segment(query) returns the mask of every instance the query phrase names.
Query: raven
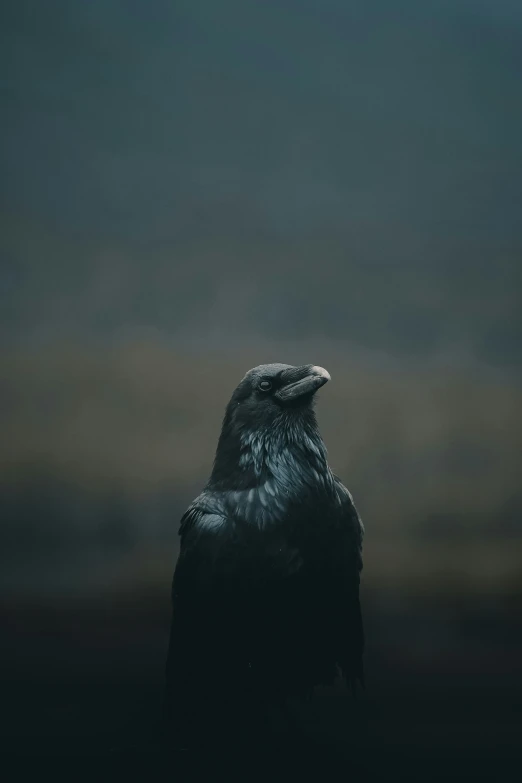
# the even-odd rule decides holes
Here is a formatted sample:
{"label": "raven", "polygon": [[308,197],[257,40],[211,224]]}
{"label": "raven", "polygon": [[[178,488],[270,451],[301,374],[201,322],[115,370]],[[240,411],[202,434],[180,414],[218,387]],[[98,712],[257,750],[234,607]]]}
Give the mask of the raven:
{"label": "raven", "polygon": [[258,732],[260,716],[276,704],[283,708],[289,699],[309,697],[317,685],[331,685],[340,674],[350,683],[363,680],[363,631],[359,597],[363,526],[350,493],[330,469],[313,408],[315,392],[331,378],[324,368],[312,365],[265,364],[250,370],[235,390],[227,406],[210,479],[182,517],[180,529],[181,545],[172,585],[172,622],[166,669],[166,718],[184,744],[244,729]]}

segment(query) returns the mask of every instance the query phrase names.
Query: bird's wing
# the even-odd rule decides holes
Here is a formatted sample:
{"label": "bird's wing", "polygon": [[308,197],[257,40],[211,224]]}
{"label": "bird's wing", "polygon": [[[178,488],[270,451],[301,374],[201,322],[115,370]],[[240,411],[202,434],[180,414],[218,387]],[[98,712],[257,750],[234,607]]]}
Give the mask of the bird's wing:
{"label": "bird's wing", "polygon": [[338,551],[340,560],[338,572],[339,585],[342,598],[341,617],[343,618],[339,624],[339,664],[346,679],[354,685],[356,680],[364,685],[363,662],[364,636],[359,594],[360,574],[363,566],[362,555],[362,547],[364,528],[350,493],[337,478],[336,486],[341,508],[341,545]]}
{"label": "bird's wing", "polygon": [[359,573],[363,568],[362,554],[362,548],[364,536],[364,525],[355,505],[352,495],[337,477],[335,477],[335,484],[342,512],[342,520],[345,530],[358,554],[357,562]]}
{"label": "bird's wing", "polygon": [[[217,513],[213,513],[195,501],[187,510],[181,520],[179,532],[181,540],[179,555],[174,572],[171,595],[173,610],[173,617],[169,661],[177,648],[187,643],[188,639],[184,634],[189,631],[192,638],[194,629],[187,627],[195,624],[197,616],[211,598],[213,582],[220,550],[220,532],[226,522],[225,518]],[[176,635],[176,639],[172,638],[172,633]]]}
{"label": "bird's wing", "polygon": [[166,691],[165,716],[168,721],[175,723],[182,734],[184,726],[179,723],[184,721],[191,710],[195,714],[198,710],[197,704],[198,694],[193,691],[194,683],[201,679],[202,672],[215,668],[215,653],[219,632],[219,606],[215,587],[218,577],[223,542],[220,534],[226,521],[223,517],[195,501],[189,508],[182,518],[180,528],[181,544],[172,584],[172,618],[166,668]]}

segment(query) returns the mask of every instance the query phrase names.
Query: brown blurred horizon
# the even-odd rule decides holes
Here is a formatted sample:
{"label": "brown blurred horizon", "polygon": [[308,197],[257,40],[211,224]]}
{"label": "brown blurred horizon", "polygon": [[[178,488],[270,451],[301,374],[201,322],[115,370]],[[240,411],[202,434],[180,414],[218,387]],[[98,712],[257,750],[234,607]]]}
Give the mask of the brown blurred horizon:
{"label": "brown blurred horizon", "polygon": [[[332,467],[350,487],[367,527],[365,583],[368,588],[433,593],[507,593],[522,588],[519,553],[522,537],[519,519],[522,504],[517,463],[522,444],[522,432],[517,425],[522,399],[522,389],[499,373],[434,361],[412,363],[363,361],[360,354],[339,351],[338,346],[301,343],[263,345],[198,354],[150,336],[101,346],[71,345],[12,350],[2,358],[3,393],[1,461],[3,506],[3,578],[12,590],[43,590],[45,578],[81,591],[83,568],[107,537],[112,553],[99,575],[103,583],[128,579],[127,588],[167,585],[175,558],[179,517],[209,475],[226,402],[245,371],[253,365],[274,359],[294,362],[317,361],[327,365],[333,379],[321,394],[316,411]],[[21,566],[32,535],[44,552],[33,582]],[[66,579],[61,557],[77,563]]]}

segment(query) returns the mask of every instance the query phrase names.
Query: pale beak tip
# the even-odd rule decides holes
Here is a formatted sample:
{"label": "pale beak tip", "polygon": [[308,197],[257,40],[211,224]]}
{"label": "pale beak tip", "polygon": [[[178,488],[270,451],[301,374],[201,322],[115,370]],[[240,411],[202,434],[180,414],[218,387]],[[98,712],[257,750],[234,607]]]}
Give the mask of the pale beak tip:
{"label": "pale beak tip", "polygon": [[320,366],[316,366],[314,365],[311,369],[313,373],[323,378],[327,381],[331,380],[331,377],[328,371],[324,368]]}

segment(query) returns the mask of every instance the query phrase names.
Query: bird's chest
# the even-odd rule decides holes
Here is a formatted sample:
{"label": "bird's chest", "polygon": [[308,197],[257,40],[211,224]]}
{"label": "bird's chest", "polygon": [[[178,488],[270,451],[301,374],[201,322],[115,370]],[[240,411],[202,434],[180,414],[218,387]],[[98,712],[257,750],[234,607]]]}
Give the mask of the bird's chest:
{"label": "bird's chest", "polygon": [[242,584],[251,584],[264,590],[272,583],[280,590],[294,581],[313,576],[329,560],[328,553],[331,547],[328,527],[320,518],[304,513],[294,517],[290,516],[268,528],[262,529],[243,528],[235,539],[230,542],[228,561],[231,579],[242,577]]}

